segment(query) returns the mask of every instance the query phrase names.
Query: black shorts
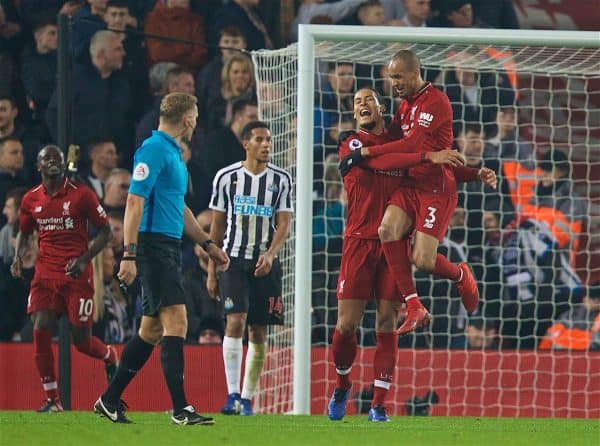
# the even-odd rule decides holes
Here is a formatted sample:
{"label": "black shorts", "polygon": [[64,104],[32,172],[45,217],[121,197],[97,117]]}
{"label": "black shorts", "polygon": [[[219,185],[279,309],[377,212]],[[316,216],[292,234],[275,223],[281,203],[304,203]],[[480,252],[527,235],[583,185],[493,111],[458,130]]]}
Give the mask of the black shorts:
{"label": "black shorts", "polygon": [[254,276],[257,261],[235,258],[231,258],[228,270],[219,274],[218,280],[220,292],[220,297],[223,307],[224,314],[239,313],[247,313],[247,324],[252,325],[282,325],[284,321],[284,315],[282,297],[282,270],[279,261],[275,258],[270,272],[266,276],[258,278]]}
{"label": "black shorts", "polygon": [[137,262],[138,274],[141,284],[141,291],[143,310],[145,316],[157,317],[160,308],[185,303],[185,299],[182,281],[182,265],[181,240],[154,233],[139,233]]}

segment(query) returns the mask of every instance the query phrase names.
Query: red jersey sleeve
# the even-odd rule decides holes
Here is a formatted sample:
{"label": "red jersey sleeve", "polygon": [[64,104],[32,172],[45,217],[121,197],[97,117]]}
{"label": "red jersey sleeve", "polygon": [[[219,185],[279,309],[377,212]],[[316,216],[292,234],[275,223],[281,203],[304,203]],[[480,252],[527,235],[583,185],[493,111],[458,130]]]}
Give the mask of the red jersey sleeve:
{"label": "red jersey sleeve", "polygon": [[79,186],[83,188],[83,192],[82,203],[84,207],[84,214],[88,219],[96,228],[100,228],[109,224],[109,221],[106,212],[100,203],[95,193],[90,188],[83,186]]}
{"label": "red jersey sleeve", "polygon": [[364,159],[361,164],[372,169],[385,171],[401,169],[405,169],[416,165],[426,161],[426,152],[420,153],[388,153],[381,156],[373,157]]}
{"label": "red jersey sleeve", "polygon": [[479,169],[463,166],[459,167],[454,167],[453,169],[455,178],[457,182],[470,182],[479,180]]}
{"label": "red jersey sleeve", "polygon": [[31,197],[29,193],[28,193],[23,197],[19,211],[19,230],[24,234],[31,234],[36,228],[36,221],[33,217],[32,212]]}
{"label": "red jersey sleeve", "polygon": [[[452,120],[452,110],[449,102],[438,97],[431,101],[426,101],[421,105],[418,116],[414,115],[409,134],[401,139],[384,144],[369,147],[369,154],[374,157],[389,153],[413,153],[422,151],[423,143],[428,134],[432,132],[445,123]],[[391,124],[397,126],[400,121],[396,117]],[[397,133],[395,129],[391,134]]]}

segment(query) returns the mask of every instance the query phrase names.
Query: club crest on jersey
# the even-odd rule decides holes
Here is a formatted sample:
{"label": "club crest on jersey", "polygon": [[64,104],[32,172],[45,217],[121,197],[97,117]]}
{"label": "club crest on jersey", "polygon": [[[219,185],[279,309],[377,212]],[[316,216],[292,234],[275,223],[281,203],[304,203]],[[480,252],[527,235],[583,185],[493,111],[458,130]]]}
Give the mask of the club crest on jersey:
{"label": "club crest on jersey", "polygon": [[146,163],[140,162],[135,166],[132,178],[137,181],[142,181],[148,178],[150,171],[148,166]]}
{"label": "club crest on jersey", "polygon": [[279,188],[277,184],[271,183],[267,188],[268,191],[273,193],[277,193],[279,190]]}
{"label": "club crest on jersey", "polygon": [[37,213],[41,212],[42,210],[42,206],[37,206],[34,208],[34,212]]}
{"label": "club crest on jersey", "polygon": [[352,139],[349,143],[349,147],[352,151],[360,149],[364,146],[363,145],[361,141],[357,139]]}
{"label": "club crest on jersey", "polygon": [[418,120],[418,124],[421,126],[425,127],[429,127],[434,117],[432,114],[424,112],[420,112]]}
{"label": "club crest on jersey", "polygon": [[67,201],[63,203],[63,215],[67,216],[70,215],[70,201]]}

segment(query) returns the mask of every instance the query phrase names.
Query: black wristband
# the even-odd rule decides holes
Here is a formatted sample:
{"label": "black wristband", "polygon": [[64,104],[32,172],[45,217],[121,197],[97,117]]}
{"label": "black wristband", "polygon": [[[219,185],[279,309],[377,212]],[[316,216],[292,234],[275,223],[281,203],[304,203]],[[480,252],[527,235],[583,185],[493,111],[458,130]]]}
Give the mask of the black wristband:
{"label": "black wristband", "polygon": [[137,257],[136,256],[132,256],[128,255],[130,256],[125,256],[120,260],[125,261],[136,261]]}
{"label": "black wristband", "polygon": [[205,251],[208,251],[208,246],[213,243],[214,243],[214,241],[210,239],[208,239],[202,243],[201,246]]}

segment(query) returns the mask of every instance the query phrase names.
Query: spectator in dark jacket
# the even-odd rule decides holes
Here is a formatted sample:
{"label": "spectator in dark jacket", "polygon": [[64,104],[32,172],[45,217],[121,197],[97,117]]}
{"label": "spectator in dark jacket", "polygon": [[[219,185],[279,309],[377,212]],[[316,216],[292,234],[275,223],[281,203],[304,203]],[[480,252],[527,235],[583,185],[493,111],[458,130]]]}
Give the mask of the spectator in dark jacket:
{"label": "spectator in dark jacket", "polygon": [[[131,163],[133,137],[131,117],[132,97],[128,81],[121,69],[123,64],[124,52],[121,36],[111,31],[99,31],[93,36],[90,47],[91,64],[79,64],[75,66],[73,77],[73,97],[72,108],[74,143],[84,146],[93,141],[107,138],[114,141],[126,164]],[[57,132],[57,95],[55,90],[45,116],[52,137],[56,142]]]}
{"label": "spectator in dark jacket", "polygon": [[245,38],[239,29],[233,26],[229,26],[222,29],[218,44],[221,48],[220,52],[220,56],[214,57],[200,72],[196,80],[196,95],[198,99],[198,104],[199,110],[206,110],[208,99],[215,87],[221,83],[221,75],[224,64],[234,55],[240,53],[234,49],[242,50],[246,48]]}
{"label": "spectator in dark jacket", "polygon": [[72,43],[75,55],[78,56],[85,53],[91,38],[99,31],[105,29],[105,24],[103,18],[106,8],[107,0],[87,0],[87,4],[77,11],[73,17],[72,37]]}
{"label": "spectator in dark jacket", "polygon": [[166,94],[173,93],[181,93],[194,94],[194,74],[187,68],[180,66],[176,66],[169,70],[166,76],[164,94],[156,96],[150,109],[141,119],[136,129],[136,147],[139,147],[144,140],[152,135],[152,130],[157,129],[159,121],[160,105],[162,99]]}
{"label": "spectator in dark jacket", "polygon": [[273,49],[273,44],[263,21],[255,9],[260,0],[232,0],[221,8],[215,15],[213,25],[209,34],[209,45],[216,45],[220,36],[220,30],[228,26],[235,26],[243,33],[249,50],[266,49]]}
{"label": "spectator in dark jacket", "polygon": [[38,21],[34,27],[34,43],[26,46],[21,56],[21,74],[22,80],[25,90],[28,105],[36,117],[43,119],[44,114],[56,85],[57,55],[57,26],[54,18],[50,17]]}

